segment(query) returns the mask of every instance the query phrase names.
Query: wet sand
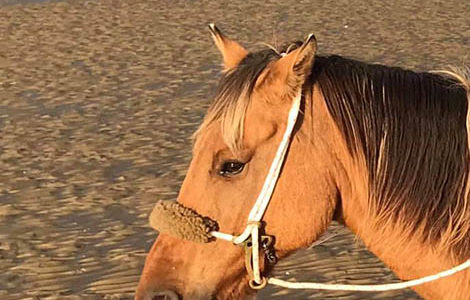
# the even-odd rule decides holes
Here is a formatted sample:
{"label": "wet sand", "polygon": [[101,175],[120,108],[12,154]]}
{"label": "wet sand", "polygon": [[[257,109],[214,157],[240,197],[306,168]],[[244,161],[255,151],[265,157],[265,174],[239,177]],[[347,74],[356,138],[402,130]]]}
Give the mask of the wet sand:
{"label": "wet sand", "polygon": [[[191,155],[190,135],[202,120],[220,73],[220,59],[210,39],[206,25],[212,22],[251,49],[259,49],[257,42],[277,43],[301,39],[310,32],[316,33],[321,53],[335,53],[363,60],[422,70],[445,68],[448,64],[459,65],[470,55],[470,1],[397,1],[389,2],[338,1],[331,3],[320,1],[219,1],[120,1],[34,1],[0,0],[0,299],[131,299],[146,255],[157,234],[148,227],[147,217],[157,199],[175,199]],[[278,265],[274,274],[304,280],[345,283],[382,283],[395,280],[393,275],[344,228],[334,224],[329,233],[333,237],[312,249],[302,251]],[[269,287],[259,294],[259,299],[420,299],[410,291],[371,294],[346,292],[290,291]]]}

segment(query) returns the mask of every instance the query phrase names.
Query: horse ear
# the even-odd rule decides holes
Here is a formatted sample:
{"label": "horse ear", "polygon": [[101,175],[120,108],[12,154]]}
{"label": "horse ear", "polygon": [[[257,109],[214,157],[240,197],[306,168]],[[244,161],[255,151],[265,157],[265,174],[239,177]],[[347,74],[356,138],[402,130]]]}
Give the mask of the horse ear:
{"label": "horse ear", "polygon": [[290,91],[295,92],[302,86],[306,79],[311,73],[317,48],[317,42],[314,35],[310,34],[305,41],[300,47],[284,56],[276,62],[274,63],[273,70],[273,74],[282,80],[287,84]]}
{"label": "horse ear", "polygon": [[246,56],[249,52],[239,44],[223,35],[217,27],[213,24],[209,24],[210,31],[213,39],[217,47],[223,56],[224,66],[226,70],[236,67]]}

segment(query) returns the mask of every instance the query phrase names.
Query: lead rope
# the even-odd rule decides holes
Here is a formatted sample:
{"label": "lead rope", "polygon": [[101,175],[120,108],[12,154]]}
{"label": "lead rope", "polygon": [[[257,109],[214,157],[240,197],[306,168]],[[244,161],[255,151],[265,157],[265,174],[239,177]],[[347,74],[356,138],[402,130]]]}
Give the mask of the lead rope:
{"label": "lead rope", "polygon": [[240,245],[245,244],[245,265],[250,278],[249,284],[252,289],[263,289],[268,283],[286,288],[297,289],[310,289],[331,290],[354,291],[384,291],[402,289],[415,286],[449,276],[470,267],[470,259],[452,269],[446,270],[436,274],[413,280],[396,283],[376,285],[356,285],[334,284],[327,284],[308,282],[290,282],[275,278],[270,278],[262,277],[260,272],[259,253],[259,232],[261,225],[261,220],[268,206],[280,173],[290,141],[297,119],[300,108],[302,94],[300,90],[293,102],[292,106],[289,112],[287,126],[280,144],[278,148],[260,193],[249,214],[246,228],[241,234],[237,236],[212,230],[211,235],[216,238],[232,242],[233,244]]}

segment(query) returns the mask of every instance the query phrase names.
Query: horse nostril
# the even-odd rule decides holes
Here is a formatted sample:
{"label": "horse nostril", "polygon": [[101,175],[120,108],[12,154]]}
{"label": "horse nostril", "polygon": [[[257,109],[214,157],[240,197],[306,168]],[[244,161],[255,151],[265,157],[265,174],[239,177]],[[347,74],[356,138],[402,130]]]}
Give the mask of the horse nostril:
{"label": "horse nostril", "polygon": [[153,297],[152,300],[178,300],[180,299],[178,295],[174,292],[169,290],[165,291],[164,291],[156,293]]}

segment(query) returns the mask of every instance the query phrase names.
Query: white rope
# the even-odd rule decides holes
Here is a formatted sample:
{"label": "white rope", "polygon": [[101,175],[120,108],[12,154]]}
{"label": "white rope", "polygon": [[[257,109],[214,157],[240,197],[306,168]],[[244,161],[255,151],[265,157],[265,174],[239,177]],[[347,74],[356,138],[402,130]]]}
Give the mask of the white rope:
{"label": "white rope", "polygon": [[252,236],[252,254],[253,270],[253,274],[254,280],[257,284],[261,284],[262,279],[261,278],[259,260],[259,245],[258,240],[259,242],[259,227],[253,227]]}
{"label": "white rope", "polygon": [[234,236],[233,235],[220,232],[216,231],[213,231],[209,233],[215,238],[218,239],[220,239],[228,241],[233,242],[234,238]]}
{"label": "white rope", "polygon": [[[293,101],[292,107],[289,112],[288,120],[285,132],[276,153],[260,193],[249,214],[246,228],[240,235],[236,236],[229,234],[216,231],[211,232],[212,236],[218,239],[229,241],[235,244],[242,244],[251,237],[252,247],[253,279],[257,284],[261,284],[262,280],[260,272],[259,259],[259,232],[260,222],[268,206],[278,179],[282,165],[284,161],[300,108],[301,96],[301,90]],[[402,289],[415,286],[449,276],[470,267],[470,260],[467,261],[451,269],[432,275],[417,279],[404,282],[378,285],[358,285],[336,284],[328,284],[309,282],[289,282],[284,280],[273,278],[268,278],[268,283],[291,289],[310,289],[331,290],[354,291],[384,291]]]}
{"label": "white rope", "polygon": [[465,269],[470,267],[470,260],[467,261],[451,269],[443,271],[442,272],[417,279],[402,282],[386,284],[370,285],[359,285],[337,284],[328,284],[309,282],[290,282],[275,278],[269,278],[268,283],[286,288],[295,289],[314,289],[325,290],[348,291],[387,291],[407,288],[419,285],[450,276]]}
{"label": "white rope", "polygon": [[277,151],[262,189],[249,215],[248,220],[258,222],[262,219],[270,200],[277,182],[285,156],[296,121],[300,106],[301,98],[301,93],[300,91],[293,101],[292,107],[289,112],[287,126],[280,144]]}

